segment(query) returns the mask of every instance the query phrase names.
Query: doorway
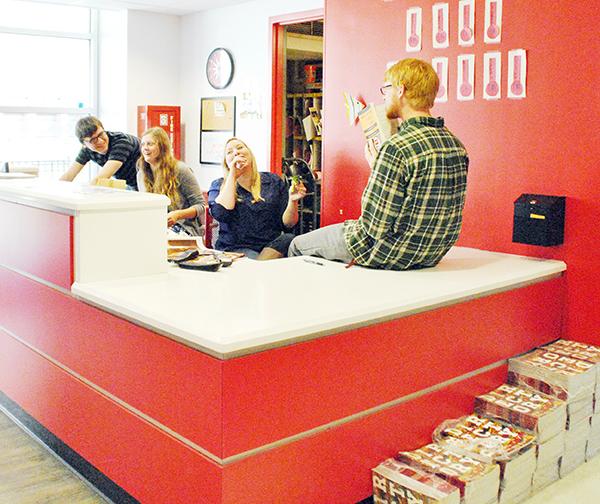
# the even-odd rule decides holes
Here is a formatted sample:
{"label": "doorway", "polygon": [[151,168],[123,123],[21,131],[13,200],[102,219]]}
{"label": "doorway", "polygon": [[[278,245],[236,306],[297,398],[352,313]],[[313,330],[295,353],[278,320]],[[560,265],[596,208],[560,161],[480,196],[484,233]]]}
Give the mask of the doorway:
{"label": "doorway", "polygon": [[299,222],[294,231],[299,234],[318,228],[320,224],[320,195],[322,167],[321,162],[323,95],[323,62],[324,24],[322,11],[313,11],[289,16],[282,20],[273,20],[273,71],[271,157],[271,170],[289,177],[293,175],[300,176],[307,188],[307,196],[301,201]]}

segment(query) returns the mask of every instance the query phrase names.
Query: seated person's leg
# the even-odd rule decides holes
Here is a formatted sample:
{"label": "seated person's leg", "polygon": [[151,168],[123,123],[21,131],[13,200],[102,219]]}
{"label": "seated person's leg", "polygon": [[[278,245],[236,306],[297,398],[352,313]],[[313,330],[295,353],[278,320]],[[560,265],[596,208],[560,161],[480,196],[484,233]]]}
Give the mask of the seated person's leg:
{"label": "seated person's leg", "polygon": [[348,251],[345,243],[343,231],[344,227],[344,223],[340,223],[324,227],[294,238],[290,245],[288,254],[289,256],[306,255],[321,257],[325,259],[339,261],[348,263],[353,259]]}
{"label": "seated person's leg", "polygon": [[257,259],[259,253],[252,249],[248,248],[239,248],[235,249],[227,249],[228,252],[234,252],[241,253],[245,254],[245,256],[251,259]]}
{"label": "seated person's leg", "polygon": [[264,247],[256,259],[259,260],[265,260],[278,259],[283,257],[285,256],[278,251],[274,249],[269,247]]}
{"label": "seated person's leg", "polygon": [[259,260],[266,260],[282,258],[287,256],[288,249],[291,242],[294,238],[294,235],[289,233],[283,233],[271,242],[265,246],[257,258]]}

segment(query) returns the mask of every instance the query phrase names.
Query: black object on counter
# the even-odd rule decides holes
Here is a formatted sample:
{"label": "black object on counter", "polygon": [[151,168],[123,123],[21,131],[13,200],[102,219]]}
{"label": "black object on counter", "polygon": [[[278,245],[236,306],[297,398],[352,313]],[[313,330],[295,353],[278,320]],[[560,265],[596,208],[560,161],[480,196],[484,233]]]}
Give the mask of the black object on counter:
{"label": "black object on counter", "polygon": [[189,249],[174,255],[168,259],[171,262],[177,263],[193,259],[199,256],[199,252],[198,249]]}
{"label": "black object on counter", "polygon": [[215,272],[219,270],[223,264],[218,258],[202,256],[192,260],[184,261],[177,263],[180,268]]}
{"label": "black object on counter", "polygon": [[514,203],[513,242],[535,245],[548,246],[561,245],[564,240],[564,228],[566,197],[535,194],[522,194]]}

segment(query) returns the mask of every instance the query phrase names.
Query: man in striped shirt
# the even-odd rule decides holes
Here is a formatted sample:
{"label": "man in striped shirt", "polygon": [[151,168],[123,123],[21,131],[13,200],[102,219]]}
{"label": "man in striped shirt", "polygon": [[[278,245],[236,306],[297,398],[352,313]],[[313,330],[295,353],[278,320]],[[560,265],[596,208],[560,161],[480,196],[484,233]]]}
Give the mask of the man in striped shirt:
{"label": "man in striped shirt", "polygon": [[373,169],[361,199],[361,216],[357,219],[325,227],[295,238],[290,245],[289,255],[311,255],[373,268],[401,270],[436,266],[458,238],[461,226],[467,179],[468,158],[465,146],[445,127],[443,118],[433,118],[430,113],[439,87],[439,79],[430,64],[416,59],[403,59],[388,69],[385,75],[386,83],[381,90],[385,97],[387,117],[392,120],[403,119],[397,133],[383,143],[378,152],[372,140],[365,146],[365,156]]}
{"label": "man in striped shirt", "polygon": [[115,178],[125,180],[127,185],[131,189],[137,189],[136,168],[136,162],[140,156],[140,145],[137,137],[123,133],[105,131],[103,125],[96,117],[88,116],[79,120],[76,125],[76,134],[81,143],[82,147],[70,168],[62,175],[61,180],[72,181],[82,169],[88,161],[93,161],[100,165],[97,176],[90,181],[93,186],[99,178]]}

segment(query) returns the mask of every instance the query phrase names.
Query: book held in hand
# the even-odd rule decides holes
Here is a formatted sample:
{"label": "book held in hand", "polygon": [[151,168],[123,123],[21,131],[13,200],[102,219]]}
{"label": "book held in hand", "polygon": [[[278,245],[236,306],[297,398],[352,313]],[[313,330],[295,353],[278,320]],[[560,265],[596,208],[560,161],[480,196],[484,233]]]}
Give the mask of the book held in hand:
{"label": "book held in hand", "polygon": [[367,141],[373,139],[376,148],[379,150],[382,144],[397,131],[397,122],[389,120],[386,115],[385,104],[378,105],[368,104],[365,108],[358,113],[359,122]]}

